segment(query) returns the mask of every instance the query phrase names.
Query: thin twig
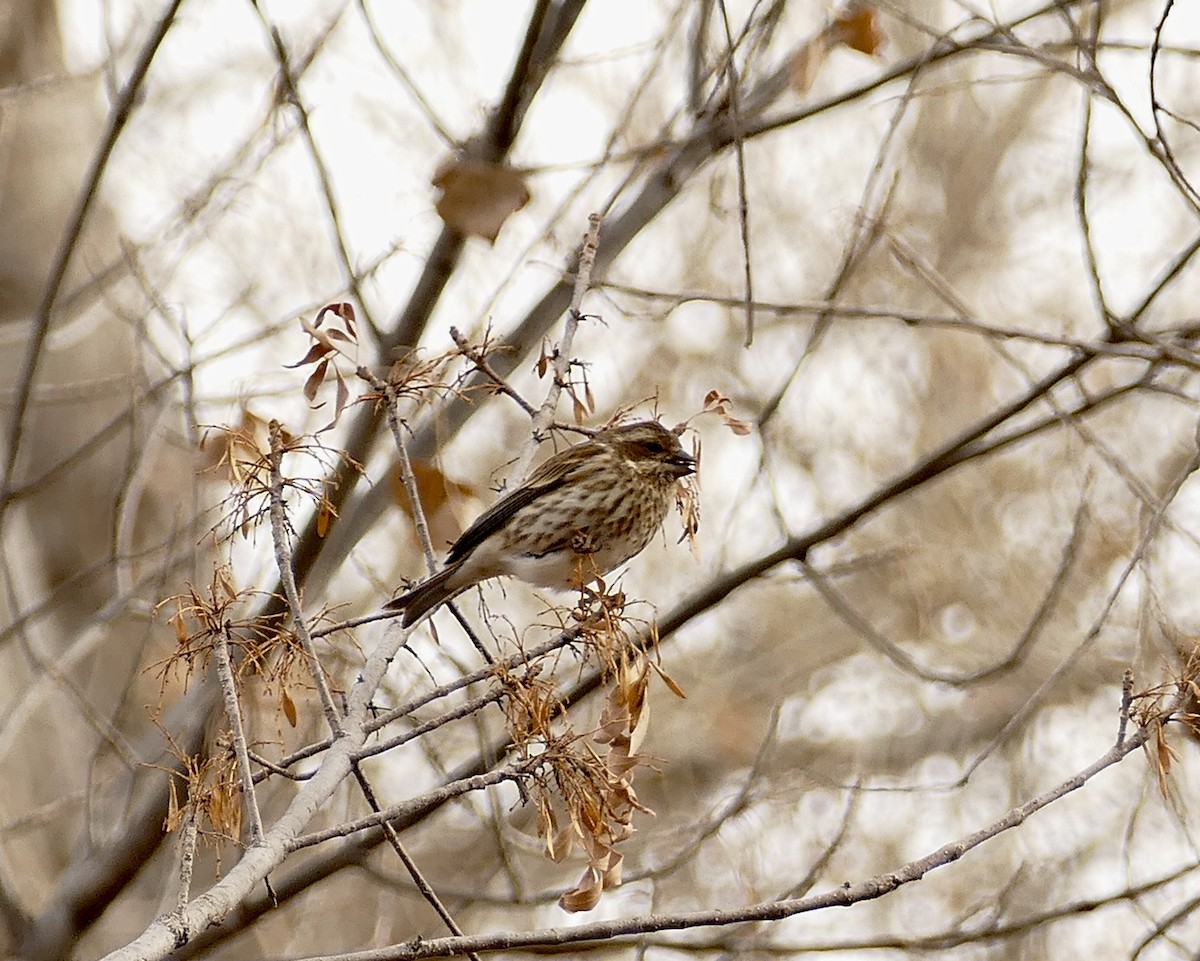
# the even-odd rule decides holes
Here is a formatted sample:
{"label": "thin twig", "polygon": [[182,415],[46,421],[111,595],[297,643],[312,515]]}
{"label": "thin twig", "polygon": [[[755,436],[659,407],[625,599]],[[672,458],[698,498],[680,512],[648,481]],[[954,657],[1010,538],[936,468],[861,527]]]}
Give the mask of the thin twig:
{"label": "thin twig", "polygon": [[475,368],[496,386],[500,392],[514,400],[531,419],[536,413],[536,409],[517,392],[492,366],[487,360],[483,351],[475,347],[457,327],[452,326],[449,332],[460,352],[471,361]]}
{"label": "thin twig", "polygon": [[[437,564],[426,517],[397,409],[399,397],[395,385],[383,381],[363,366],[358,366],[357,374],[371,383],[372,387],[381,393],[386,407],[386,416],[399,456],[402,483],[408,496],[414,522],[423,551],[428,573],[432,576],[437,570]],[[494,659],[452,601],[446,601],[446,606],[460,623],[473,645],[487,663],[494,663]]]}
{"label": "thin twig", "polygon": [[507,693],[503,687],[497,687],[485,694],[464,702],[460,705],[392,737],[363,748],[355,757],[356,761],[384,753],[440,728],[455,720],[471,717],[488,705],[502,700]]}
{"label": "thin twig", "polygon": [[1163,30],[1174,6],[1174,0],[1165,0],[1161,16],[1154,31],[1154,39],[1151,47],[1149,69],[1149,92],[1158,150],[1160,156],[1168,172],[1185,198],[1195,207],[1200,203],[1200,195],[1187,178],[1177,161],[1171,148],[1169,140],[1161,124],[1161,114],[1166,110],[1159,99],[1156,81],[1158,59],[1162,47],[1161,43]]}
{"label": "thin twig", "polygon": [[506,767],[451,781],[429,792],[416,795],[390,807],[356,819],[339,822],[328,828],[295,837],[288,847],[292,851],[314,846],[336,838],[345,837],[380,826],[386,822],[398,820],[406,821],[418,812],[442,805],[448,800],[495,785],[525,778],[541,761],[536,757]]}
{"label": "thin twig", "polygon": [[[990,913],[977,914],[969,923],[958,922],[940,931],[912,936],[881,935],[843,938],[834,942],[827,939],[805,942],[778,939],[754,945],[755,955],[772,955],[790,960],[808,953],[882,951],[887,950],[908,952],[906,956],[945,951],[964,945],[985,945],[1030,934],[1060,920],[1073,919],[1123,901],[1137,902],[1145,895],[1182,879],[1196,870],[1194,863],[1180,868],[1142,884],[1132,885],[1110,895],[1072,901],[1006,922],[1000,922]],[[693,953],[730,948],[729,939],[718,936],[709,939],[695,938],[688,940],[688,950]],[[660,946],[678,949],[678,940],[648,937],[638,943],[644,946]]]}
{"label": "thin twig", "polygon": [[[385,836],[421,895],[432,908],[452,934],[462,936],[462,931],[412,858],[401,843],[398,832],[389,822],[383,821],[382,826]],[[378,813],[381,809],[376,796],[359,763],[353,765],[354,775],[364,796],[372,810]],[[466,955],[474,961],[478,961],[478,955],[469,950]]]}
{"label": "thin twig", "polygon": [[[578,639],[580,628],[576,627],[564,631],[542,644],[510,656],[496,665],[490,664],[471,673],[462,675],[403,704],[374,717],[363,726],[368,735],[378,731],[402,717],[409,716],[428,704],[494,676],[500,671],[510,671],[529,663],[555,650],[569,645]],[[332,738],[326,738],[298,750],[272,765],[263,765],[285,771],[300,761],[316,755],[332,746]],[[457,715],[453,710],[442,715],[443,723],[456,719]],[[259,782],[269,776],[269,772],[259,772],[255,779]],[[483,695],[480,702],[481,706],[487,696]],[[379,746],[374,744],[372,751]]]}
{"label": "thin twig", "polygon": [[[661,913],[588,923],[570,927],[533,930],[518,932],[500,931],[461,938],[426,939],[355,953],[353,961],[416,961],[427,958],[452,957],[469,951],[488,952],[532,947],[554,946],[599,940],[606,942],[652,932],[782,919],[833,907],[844,907],[882,897],[962,858],[966,853],[1025,822],[1029,817],[1087,784],[1096,775],[1119,762],[1142,745],[1148,735],[1143,728],[1123,745],[1115,746],[1089,766],[1049,790],[1012,809],[990,825],[895,869],[854,883],[847,882],[824,893],[798,899],[772,900],[743,906],[672,914]],[[308,961],[333,961],[316,957]]]}
{"label": "thin twig", "polygon": [[744,303],[746,331],[743,346],[747,348],[752,345],[754,333],[754,301],[746,173],[740,109],[740,81],[735,60],[735,50],[725,0],[718,0],[727,43],[727,54],[725,60],[729,98],[728,102],[733,125],[733,142],[738,189],[740,234],[743,251],[744,291]]}
{"label": "thin twig", "polygon": [[408,497],[414,523],[422,549],[428,573],[433,574],[437,569],[437,563],[421,498],[397,411],[398,397],[395,386],[381,380],[364,367],[358,369],[359,376],[365,376],[375,389],[381,393],[385,406],[385,414],[399,457],[402,483]]}
{"label": "thin twig", "polygon": [[711,14],[712,0],[701,0],[694,8],[695,21],[693,29],[688,41],[688,108],[693,116],[699,116],[704,106],[705,100],[703,86],[708,77],[709,69],[706,60],[706,52],[708,32],[708,22]]}
{"label": "thin twig", "polygon": [[967,766],[957,784],[965,784],[986,758],[1016,730],[1023,724],[1048,694],[1096,641],[1110,622],[1110,616],[1129,579],[1142,563],[1151,545],[1157,537],[1168,508],[1187,480],[1200,466],[1200,451],[1193,455],[1174,479],[1171,487],[1148,520],[1133,553],[1123,566],[1098,613],[1084,637],[1016,710],[993,739]]}
{"label": "thin twig", "polygon": [[456,147],[456,140],[446,124],[442,122],[431,104],[417,85],[410,74],[396,58],[385,43],[365,0],[357,0],[356,4],[373,45],[387,66],[395,75],[424,115],[430,126],[446,147]]}
{"label": "thin twig", "polygon": [[1134,685],[1134,677],[1132,669],[1127,668],[1123,674],[1122,683],[1122,697],[1119,715],[1119,722],[1117,738],[1115,743],[1120,746],[1125,740],[1133,697]]}
{"label": "thin twig", "polygon": [[283,498],[284,481],[282,475],[282,461],[283,453],[282,426],[279,421],[272,419],[269,425],[270,447],[270,517],[275,556],[282,586],[297,638],[302,648],[329,727],[335,738],[341,733],[342,727],[323,669],[317,656],[303,611],[292,567],[291,549],[288,540],[288,524]]}
{"label": "thin twig", "polygon": [[668,876],[685,864],[693,860],[706,842],[715,836],[730,821],[750,808],[754,790],[777,743],[780,707],[777,703],[772,710],[752,764],[743,778],[736,794],[723,803],[718,810],[707,816],[701,824],[688,826],[688,837],[680,843],[671,846],[671,857],[649,868],[635,872],[624,872],[622,883],[626,884],[646,878],[662,878]]}
{"label": "thin twig", "polygon": [[214,642],[215,667],[224,698],[225,710],[230,726],[232,742],[238,766],[246,815],[250,825],[251,844],[261,844],[263,833],[262,820],[258,805],[238,695],[229,652],[228,640],[229,626],[225,625],[223,629],[215,633]]}
{"label": "thin twig", "polygon": [[554,350],[552,381],[544,401],[532,419],[530,441],[524,447],[513,468],[512,476],[523,479],[527,476],[539,442],[552,425],[560,393],[569,383],[572,343],[581,316],[582,301],[591,283],[591,275],[599,246],[599,235],[602,219],[599,213],[591,213],[588,218],[589,226],[580,252],[570,304],[567,311],[562,338]]}
{"label": "thin twig", "polygon": [[[382,336],[380,327],[370,311],[369,303],[362,293],[359,274],[355,269],[345,237],[340,209],[334,190],[331,174],[312,131],[308,110],[299,94],[298,79],[290,64],[290,58],[278,28],[268,20],[258,1],[251,2],[269,37],[279,70],[282,101],[296,109],[301,137],[313,162],[314,170],[321,190],[340,261],[349,290],[361,310],[366,325],[378,342]],[[343,6],[327,29],[327,33],[345,13],[347,8]]]}
{"label": "thin twig", "polygon": [[827,867],[832,858],[840,849],[852,825],[862,797],[861,782],[857,782],[849,787],[849,792],[837,830],[834,835],[811,865],[803,878],[782,895],[779,900],[793,899],[802,897],[812,889]]}
{"label": "thin twig", "polygon": [[992,679],[1018,666],[1040,634],[1062,595],[1064,588],[1078,558],[1078,549],[1085,527],[1086,499],[1081,497],[1068,538],[1052,578],[1038,605],[1020,636],[1007,654],[997,661],[972,671],[958,672],[928,668],[918,662],[901,647],[882,634],[841,595],[829,581],[826,572],[816,570],[805,560],[800,561],[801,566],[814,588],[837,617],[901,669],[927,681],[962,687]]}

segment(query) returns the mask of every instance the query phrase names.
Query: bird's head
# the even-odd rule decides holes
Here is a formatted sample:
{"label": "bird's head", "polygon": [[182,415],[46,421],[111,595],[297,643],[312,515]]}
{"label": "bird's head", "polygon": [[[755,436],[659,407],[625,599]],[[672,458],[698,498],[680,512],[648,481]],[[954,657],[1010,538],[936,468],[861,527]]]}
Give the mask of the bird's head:
{"label": "bird's head", "polygon": [[695,473],[696,465],[695,458],[683,448],[677,435],[656,421],[640,421],[604,430],[596,436],[596,440],[610,445],[622,456],[631,463],[660,468],[676,479]]}

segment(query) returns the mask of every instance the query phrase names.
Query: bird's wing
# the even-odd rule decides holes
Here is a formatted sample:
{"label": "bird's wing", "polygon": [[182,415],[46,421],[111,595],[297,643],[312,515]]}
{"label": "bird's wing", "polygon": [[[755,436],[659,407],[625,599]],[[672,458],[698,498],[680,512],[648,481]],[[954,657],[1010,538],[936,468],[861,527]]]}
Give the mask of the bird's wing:
{"label": "bird's wing", "polygon": [[516,513],[545,494],[562,486],[588,457],[590,443],[584,443],[567,449],[547,460],[536,469],[526,482],[503,497],[478,517],[450,548],[446,563],[451,564],[465,557],[492,535],[504,527]]}

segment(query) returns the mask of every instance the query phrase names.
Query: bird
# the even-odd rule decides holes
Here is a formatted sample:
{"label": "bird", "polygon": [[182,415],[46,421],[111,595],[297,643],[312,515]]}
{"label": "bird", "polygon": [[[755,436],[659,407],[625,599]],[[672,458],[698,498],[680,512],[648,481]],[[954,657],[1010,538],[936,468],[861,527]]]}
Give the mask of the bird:
{"label": "bird", "polygon": [[677,481],[696,472],[696,459],[682,448],[678,435],[653,419],[602,429],[589,439],[550,456],[527,479],[481,514],[450,548],[443,569],[383,606],[388,610],[404,612],[402,625],[409,628],[434,608],[476,584],[495,577],[510,576],[545,588],[578,589],[595,576],[604,575],[641,552],[662,524],[674,498]]}

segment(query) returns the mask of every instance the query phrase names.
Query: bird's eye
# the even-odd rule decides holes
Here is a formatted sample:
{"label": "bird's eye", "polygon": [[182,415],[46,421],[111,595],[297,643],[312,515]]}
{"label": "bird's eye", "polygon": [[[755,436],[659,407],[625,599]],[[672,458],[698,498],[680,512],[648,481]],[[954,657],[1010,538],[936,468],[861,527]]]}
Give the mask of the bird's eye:
{"label": "bird's eye", "polygon": [[637,446],[645,456],[655,457],[665,455],[671,453],[671,448],[661,439],[657,437],[648,437],[640,439],[637,443]]}

